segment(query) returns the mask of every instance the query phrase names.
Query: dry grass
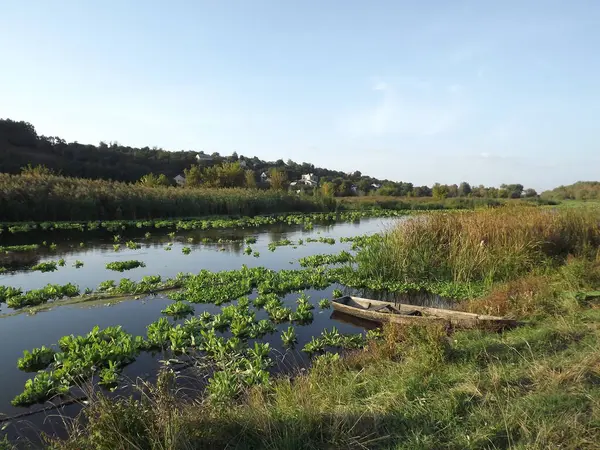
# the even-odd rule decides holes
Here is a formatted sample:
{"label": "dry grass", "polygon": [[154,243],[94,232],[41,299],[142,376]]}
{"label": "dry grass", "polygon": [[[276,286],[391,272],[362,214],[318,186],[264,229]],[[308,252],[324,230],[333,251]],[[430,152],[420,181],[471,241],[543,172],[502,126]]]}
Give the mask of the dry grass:
{"label": "dry grass", "polygon": [[599,213],[583,210],[555,211],[536,208],[507,207],[470,212],[435,214],[400,223],[397,227],[387,233],[382,241],[364,250],[359,256],[360,268],[366,276],[389,278],[406,281],[441,280],[452,280],[457,282],[484,281],[492,282],[513,279],[558,260],[563,260],[570,254],[580,256],[595,250],[600,242]]}

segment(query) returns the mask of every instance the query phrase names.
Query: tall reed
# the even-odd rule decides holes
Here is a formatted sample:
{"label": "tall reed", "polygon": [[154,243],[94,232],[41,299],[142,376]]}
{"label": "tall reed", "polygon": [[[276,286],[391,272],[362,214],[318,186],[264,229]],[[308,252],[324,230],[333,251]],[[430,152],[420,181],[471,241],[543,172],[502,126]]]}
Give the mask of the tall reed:
{"label": "tall reed", "polygon": [[302,212],[332,210],[335,206],[335,202],[319,198],[305,198],[279,191],[235,188],[227,189],[189,189],[170,187],[148,187],[137,184],[42,175],[38,176],[8,175],[0,173],[0,221],[75,221],[125,219],[144,219],[164,217],[183,217],[207,215],[252,215],[269,213],[298,211]]}
{"label": "tall reed", "polygon": [[539,266],[563,259],[570,254],[580,256],[597,249],[600,242],[600,213],[588,210],[552,210],[522,207],[505,207],[471,212],[441,213],[418,217],[404,221],[385,233],[382,240],[373,242],[358,255],[359,269],[368,276],[409,281],[440,279],[461,282],[506,280],[520,276]]}

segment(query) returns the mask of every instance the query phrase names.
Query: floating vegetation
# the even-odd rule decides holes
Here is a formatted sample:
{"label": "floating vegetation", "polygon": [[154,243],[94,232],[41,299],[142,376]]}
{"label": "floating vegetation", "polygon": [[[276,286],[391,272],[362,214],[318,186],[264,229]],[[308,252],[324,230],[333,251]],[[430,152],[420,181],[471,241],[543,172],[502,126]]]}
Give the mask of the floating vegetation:
{"label": "floating vegetation", "polygon": [[329,237],[324,237],[322,236],[318,238],[312,238],[308,237],[306,240],[306,242],[312,242],[325,243],[330,245],[334,245],[336,242],[337,241],[333,238]]}
{"label": "floating vegetation", "polygon": [[254,251],[252,255],[254,255],[252,256],[256,258],[260,257],[260,253],[258,251]]}
{"label": "floating vegetation", "polygon": [[251,237],[247,237],[245,241],[247,245],[248,244],[255,244],[257,242],[257,238],[254,236],[249,236]]}
{"label": "floating vegetation", "polygon": [[12,404],[16,406],[24,406],[43,401],[55,395],[66,394],[73,383],[80,383],[91,377],[94,372],[98,372],[101,384],[113,385],[123,367],[133,361],[140,350],[146,346],[141,336],[135,338],[117,326],[100,330],[98,326],[85,336],[64,336],[59,341],[60,353],[56,353],[48,371],[40,372],[32,379],[28,380],[25,385],[24,391],[12,400]]}
{"label": "floating vegetation", "polygon": [[[51,300],[58,300],[67,297],[74,297],[79,295],[79,287],[70,283],[64,285],[48,284],[44,288],[28,291],[24,293],[13,291],[9,293],[4,292],[6,302],[9,307],[16,309],[28,306],[33,306],[45,303]],[[0,290],[0,295],[2,295],[2,290]]]}
{"label": "floating vegetation", "polygon": [[348,349],[355,349],[363,347],[365,345],[366,341],[365,337],[361,334],[344,335],[339,332],[336,327],[333,327],[331,331],[323,330],[321,336],[317,338],[313,337],[312,340],[307,343],[302,350],[305,352],[310,353],[322,352],[328,347]]}
{"label": "floating vegetation", "polygon": [[281,339],[284,346],[285,347],[289,348],[293,348],[297,342],[297,336],[294,327],[290,326],[287,330],[281,332]]}
{"label": "floating vegetation", "polygon": [[244,253],[247,255],[251,255],[252,253],[252,248],[249,246],[248,246],[244,249]]}
{"label": "floating vegetation", "polygon": [[194,308],[189,304],[182,301],[176,301],[165,308],[161,312],[166,315],[178,317],[183,317],[190,314],[193,314]]}
{"label": "floating vegetation", "polygon": [[120,220],[79,222],[51,222],[7,224],[8,231],[12,233],[39,230],[49,231],[62,230],[94,231],[100,229],[105,229],[112,232],[129,228],[153,228],[157,229],[166,228],[174,228],[178,230],[199,230],[218,229],[251,228],[267,225],[280,224],[301,225],[307,230],[312,230],[314,223],[356,222],[363,218],[388,217],[398,217],[418,213],[418,211],[410,210],[388,210],[379,208],[367,210],[356,210],[306,214],[300,213],[288,214],[256,215],[251,217],[231,218],[195,219]]}
{"label": "floating vegetation", "polygon": [[329,309],[331,306],[331,302],[328,298],[324,298],[320,300],[318,304],[320,309]]}
{"label": "floating vegetation", "polygon": [[136,250],[141,248],[141,244],[134,242],[130,240],[131,241],[127,241],[126,244],[125,244],[128,249]]}
{"label": "floating vegetation", "polygon": [[135,260],[128,260],[124,261],[116,261],[105,264],[107,269],[115,271],[122,272],[126,270],[131,270],[140,267],[146,267],[145,263],[141,261]]}
{"label": "floating vegetation", "polygon": [[84,265],[84,263],[82,261],[78,260],[76,260],[73,265],[73,267],[77,269],[83,267]]}
{"label": "floating vegetation", "polygon": [[149,239],[151,238],[151,234],[150,232],[146,232],[144,235],[145,239]]}
{"label": "floating vegetation", "polygon": [[21,295],[22,294],[22,290],[21,288],[17,288],[10,286],[4,286],[0,285],[0,303],[6,302],[9,298]]}
{"label": "floating vegetation", "polygon": [[117,243],[118,244],[113,244],[113,249],[116,253],[117,252],[120,250],[121,245]]}
{"label": "floating vegetation", "polygon": [[31,267],[32,272],[33,271],[48,272],[52,272],[57,270],[57,266],[58,266],[57,262],[53,261],[49,261],[47,262],[42,262],[35,265]]}
{"label": "floating vegetation", "polygon": [[269,243],[268,245],[268,249],[272,252],[276,250],[276,248],[280,246],[284,246],[293,245],[293,242],[287,239],[282,239],[284,240],[274,241]]}
{"label": "floating vegetation", "polygon": [[186,255],[189,255],[191,252],[191,248],[189,247],[183,247],[182,249],[182,253]]}
{"label": "floating vegetation", "polygon": [[120,235],[114,235],[113,237],[113,241],[116,243],[120,241],[121,237]]}
{"label": "floating vegetation", "polygon": [[325,265],[339,264],[353,262],[354,260],[353,255],[346,251],[342,251],[337,254],[318,254],[305,257],[299,259],[299,262],[302,267],[317,267]]}
{"label": "floating vegetation", "polygon": [[67,264],[66,263],[65,259],[61,258],[62,259],[59,259],[57,263],[58,263],[58,266],[63,267]]}
{"label": "floating vegetation", "polygon": [[37,250],[40,246],[37,244],[30,244],[28,245],[22,245],[4,246],[0,246],[0,253],[22,252]]}
{"label": "floating vegetation", "polygon": [[28,372],[36,372],[45,369],[53,362],[55,353],[53,349],[43,346],[40,348],[35,348],[30,352],[26,350],[23,353],[23,357],[19,358],[17,362],[17,366],[20,370]]}

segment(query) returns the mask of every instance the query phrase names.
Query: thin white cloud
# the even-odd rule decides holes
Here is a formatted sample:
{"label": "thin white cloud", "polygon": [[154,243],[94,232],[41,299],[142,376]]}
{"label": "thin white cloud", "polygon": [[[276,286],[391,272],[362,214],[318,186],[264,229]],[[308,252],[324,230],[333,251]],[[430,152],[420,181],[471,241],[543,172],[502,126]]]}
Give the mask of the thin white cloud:
{"label": "thin white cloud", "polygon": [[352,137],[375,137],[394,134],[403,135],[430,136],[453,131],[457,129],[466,114],[466,108],[459,95],[464,89],[459,85],[453,85],[448,88],[436,88],[428,83],[418,82],[422,86],[427,85],[426,89],[416,89],[414,85],[403,83],[392,84],[387,82],[377,81],[373,85],[376,97],[373,101],[373,106],[358,110],[345,113],[338,121],[338,131]]}

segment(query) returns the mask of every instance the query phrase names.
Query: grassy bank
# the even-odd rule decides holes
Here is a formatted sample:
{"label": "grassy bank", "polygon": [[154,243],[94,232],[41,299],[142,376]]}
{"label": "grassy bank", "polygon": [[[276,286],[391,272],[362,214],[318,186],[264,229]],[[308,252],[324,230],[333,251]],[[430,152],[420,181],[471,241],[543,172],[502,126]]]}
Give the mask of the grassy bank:
{"label": "grassy bank", "polygon": [[600,243],[599,215],[597,211],[583,209],[553,210],[534,208],[511,207],[460,213],[435,214],[404,222],[384,234],[383,239],[374,242],[358,256],[361,274],[375,278],[393,279],[405,281],[448,280],[459,282],[486,281],[490,283],[520,277],[533,270],[542,270],[549,266],[563,263],[568,255],[595,257]]}
{"label": "grassy bank", "polygon": [[0,222],[33,221],[137,220],[142,219],[220,215],[241,216],[286,212],[326,211],[335,209],[335,202],[327,199],[300,197],[279,191],[235,188],[229,189],[186,189],[170,187],[146,187],[141,185],[101,180],[93,180],[53,176],[33,176],[0,174]]}

